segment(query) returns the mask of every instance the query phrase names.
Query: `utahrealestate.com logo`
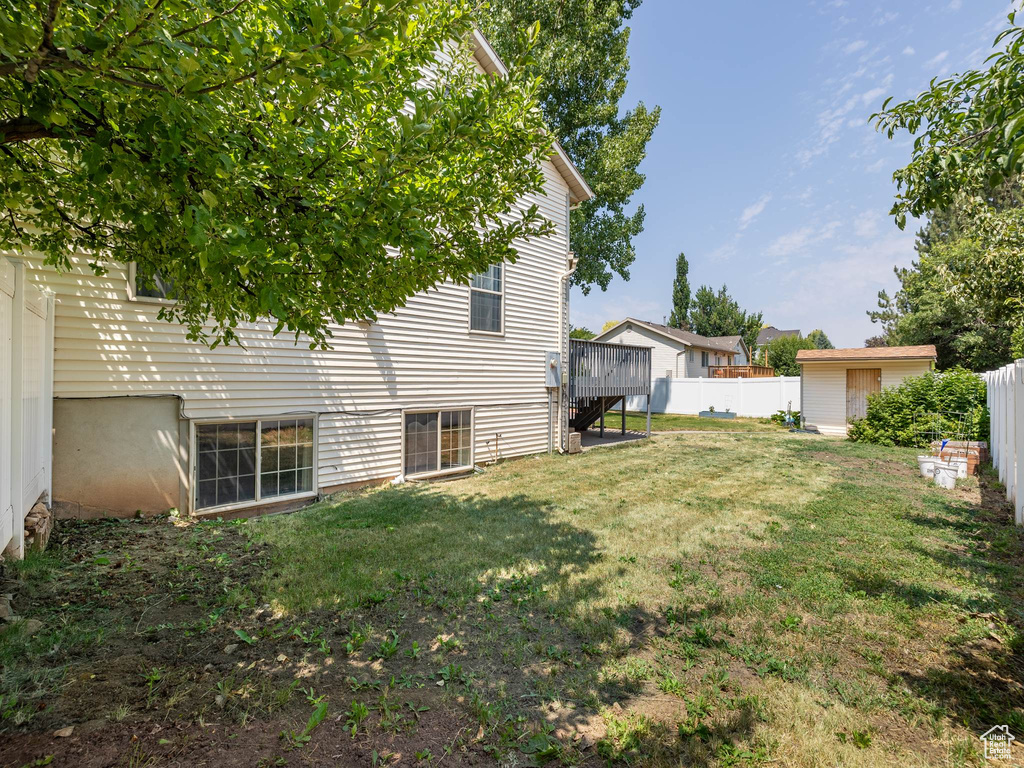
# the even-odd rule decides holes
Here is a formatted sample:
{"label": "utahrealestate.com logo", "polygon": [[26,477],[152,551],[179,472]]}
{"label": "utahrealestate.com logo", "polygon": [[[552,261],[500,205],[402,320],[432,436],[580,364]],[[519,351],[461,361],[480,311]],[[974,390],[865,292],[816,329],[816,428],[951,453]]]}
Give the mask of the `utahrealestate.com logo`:
{"label": "utahrealestate.com logo", "polygon": [[1010,733],[1008,725],[999,725],[991,728],[979,737],[985,743],[985,759],[1011,760],[1011,755],[1012,743],[1016,738]]}

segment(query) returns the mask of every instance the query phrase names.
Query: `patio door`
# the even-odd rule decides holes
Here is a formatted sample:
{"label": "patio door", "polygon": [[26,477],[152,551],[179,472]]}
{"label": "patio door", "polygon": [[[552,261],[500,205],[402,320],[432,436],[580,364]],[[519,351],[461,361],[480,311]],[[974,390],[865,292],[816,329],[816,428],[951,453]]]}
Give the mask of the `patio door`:
{"label": "patio door", "polygon": [[867,395],[881,391],[881,369],[847,369],[846,396],[847,423],[866,417],[867,409]]}

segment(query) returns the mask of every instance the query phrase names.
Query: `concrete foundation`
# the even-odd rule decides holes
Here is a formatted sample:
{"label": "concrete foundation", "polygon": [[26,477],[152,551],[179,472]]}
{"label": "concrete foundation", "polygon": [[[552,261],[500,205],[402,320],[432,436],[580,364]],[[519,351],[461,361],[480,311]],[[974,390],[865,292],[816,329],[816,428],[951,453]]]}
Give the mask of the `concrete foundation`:
{"label": "concrete foundation", "polygon": [[178,397],[116,397],[81,399],[55,399],[53,413],[53,507],[59,517],[93,517],[164,513],[173,508],[186,511],[189,490],[188,453],[188,421],[181,419]]}

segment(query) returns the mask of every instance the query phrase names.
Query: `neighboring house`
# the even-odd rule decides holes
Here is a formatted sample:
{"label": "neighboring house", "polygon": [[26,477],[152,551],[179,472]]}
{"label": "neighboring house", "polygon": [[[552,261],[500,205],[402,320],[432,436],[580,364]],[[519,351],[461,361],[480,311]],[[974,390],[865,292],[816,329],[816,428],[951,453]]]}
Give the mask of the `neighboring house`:
{"label": "neighboring house", "polygon": [[805,428],[827,434],[845,435],[849,423],[866,415],[867,396],[886,388],[899,385],[905,378],[921,375],[932,369],[936,360],[936,349],[932,344],[923,346],[814,350],[798,350],[796,360],[801,366],[801,420]]}
{"label": "neighboring house", "polygon": [[639,320],[628,318],[595,337],[595,341],[609,342],[652,347],[652,380],[663,378],[691,378],[708,376],[708,366],[731,364],[737,353],[736,347],[728,341],[731,337],[709,338],[668,326]]}
{"label": "neighboring house", "polygon": [[[516,264],[496,264],[466,285],[446,282],[410,298],[405,306],[371,324],[335,326],[332,350],[310,350],[304,340],[272,333],[273,321],[239,327],[239,344],[212,349],[187,339],[186,328],[157,318],[167,301],[159,290],[143,293],[136,288],[132,266],[110,263],[106,275],[94,275],[82,255],[68,273],[57,273],[36,255],[22,255],[30,281],[56,292],[53,403],[53,500],[64,515],[159,513],[172,508],[204,514],[293,506],[341,488],[398,478],[423,478],[469,470],[480,463],[543,451],[567,441],[566,387],[546,355],[568,351],[568,281],[575,263],[569,248],[568,210],[594,194],[558,145],[543,163],[544,191],[528,198],[555,225],[553,234],[518,244]],[[505,71],[484,38],[476,36],[473,55],[483,72]]]}
{"label": "neighboring house", "polygon": [[798,329],[779,330],[773,326],[764,326],[758,334],[753,352],[756,359],[770,342],[776,338],[794,336],[798,338],[802,338],[802,332]]}
{"label": "neighboring house", "polygon": [[706,337],[711,341],[724,344],[736,352],[731,365],[742,366],[748,365],[751,361],[751,353],[741,335],[728,336]]}

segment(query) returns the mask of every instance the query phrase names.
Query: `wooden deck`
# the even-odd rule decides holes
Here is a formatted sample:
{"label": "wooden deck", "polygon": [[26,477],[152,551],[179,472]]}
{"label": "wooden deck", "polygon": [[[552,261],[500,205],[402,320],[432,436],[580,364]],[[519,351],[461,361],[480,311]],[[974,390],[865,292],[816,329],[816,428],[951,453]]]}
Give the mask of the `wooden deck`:
{"label": "wooden deck", "polygon": [[769,378],[775,376],[775,371],[773,367],[757,365],[728,365],[724,366],[708,366],[709,378]]}
{"label": "wooden deck", "polygon": [[[650,432],[651,348],[621,344],[572,339],[570,343],[569,366],[569,410],[570,425],[579,432],[600,420],[603,436],[604,412],[620,403],[624,411],[627,396],[646,396],[648,412],[648,437]],[[623,417],[623,431],[626,424]]]}

